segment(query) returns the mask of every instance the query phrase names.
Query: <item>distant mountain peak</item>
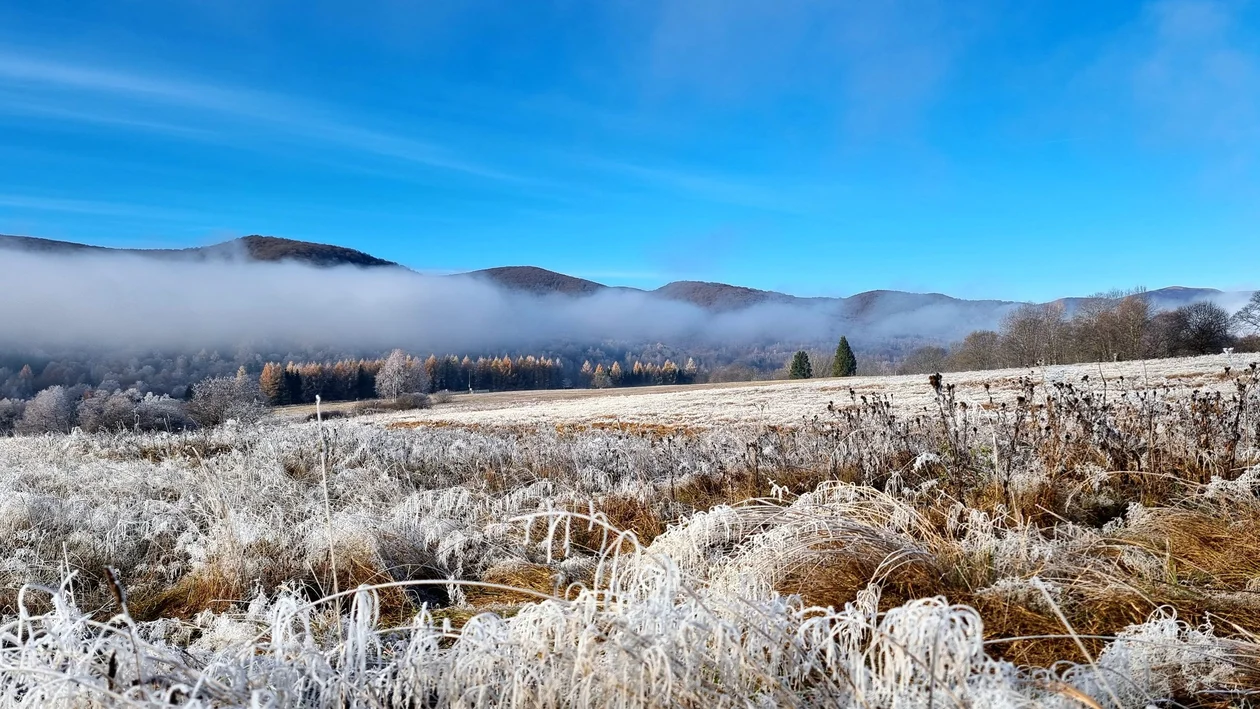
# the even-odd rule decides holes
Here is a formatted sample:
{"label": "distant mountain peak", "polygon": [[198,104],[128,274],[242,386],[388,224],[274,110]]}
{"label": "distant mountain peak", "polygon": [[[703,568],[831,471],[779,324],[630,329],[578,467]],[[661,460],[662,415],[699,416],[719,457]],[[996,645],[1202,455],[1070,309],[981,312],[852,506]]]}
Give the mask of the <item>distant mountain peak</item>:
{"label": "distant mountain peak", "polygon": [[573,295],[589,295],[608,289],[603,284],[533,266],[505,266],[474,271],[458,275],[473,277],[489,281],[508,289],[532,293],[538,295],[556,294]]}
{"label": "distant mountain peak", "polygon": [[272,236],[252,235],[213,245],[178,249],[138,249],[114,248],[33,237],[0,235],[0,249],[18,250],[35,253],[61,255],[106,254],[121,254],[164,259],[185,260],[230,259],[243,257],[249,260],[267,262],[295,262],[318,267],[330,267],[348,265],[363,267],[399,267],[396,263],[375,257],[363,252],[345,247],[301,241]]}
{"label": "distant mountain peak", "polygon": [[324,267],[351,265],[366,267],[398,266],[399,264],[372,256],[364,252],[345,247],[301,241],[272,236],[250,235],[211,248],[219,248],[232,244],[242,244],[251,260],[271,262],[282,261],[295,261],[315,266]]}
{"label": "distant mountain peak", "polygon": [[656,295],[672,300],[691,303],[703,308],[723,311],[740,309],[768,302],[794,302],[797,298],[782,293],[720,283],[697,281],[674,281],[651,292]]}

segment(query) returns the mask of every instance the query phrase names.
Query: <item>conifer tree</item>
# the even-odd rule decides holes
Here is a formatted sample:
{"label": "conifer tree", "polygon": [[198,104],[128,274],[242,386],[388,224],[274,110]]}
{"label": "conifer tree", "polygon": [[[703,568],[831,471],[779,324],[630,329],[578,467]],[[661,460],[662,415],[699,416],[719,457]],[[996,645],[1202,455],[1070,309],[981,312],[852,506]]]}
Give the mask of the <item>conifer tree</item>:
{"label": "conifer tree", "polygon": [[661,378],[662,384],[670,385],[678,383],[679,375],[679,369],[671,360],[667,359],[662,367],[661,374]]}
{"label": "conifer tree", "polygon": [[834,377],[843,377],[854,376],[857,371],[857,360],[845,336],[841,336],[835,352],[831,375]]}
{"label": "conifer tree", "polygon": [[795,353],[791,361],[788,374],[790,379],[807,379],[813,376],[811,363],[808,354],[803,350]]}
{"label": "conifer tree", "polygon": [[286,403],[291,404],[302,403],[302,379],[298,365],[290,361],[285,368],[283,378],[285,392],[282,398]]}
{"label": "conifer tree", "polygon": [[593,372],[591,386],[595,388],[608,388],[611,384],[608,374],[602,363],[599,363]]}
{"label": "conifer tree", "polygon": [[18,384],[17,397],[22,398],[30,396],[34,393],[34,388],[33,383],[34,377],[33,372],[29,364],[24,364],[18,375]]}
{"label": "conifer tree", "polygon": [[688,384],[695,383],[699,375],[699,368],[697,364],[693,359],[689,357],[683,369],[683,382]]}
{"label": "conifer tree", "polygon": [[286,391],[284,376],[284,371],[278,363],[269,362],[264,365],[259,381],[260,390],[271,405],[280,405],[284,402]]}

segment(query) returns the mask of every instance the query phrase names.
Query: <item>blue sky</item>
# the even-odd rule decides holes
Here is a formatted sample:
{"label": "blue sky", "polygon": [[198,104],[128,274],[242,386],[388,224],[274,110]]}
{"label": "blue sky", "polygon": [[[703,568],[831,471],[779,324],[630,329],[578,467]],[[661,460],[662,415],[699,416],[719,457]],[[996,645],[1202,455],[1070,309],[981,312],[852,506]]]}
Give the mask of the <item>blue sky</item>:
{"label": "blue sky", "polygon": [[0,4],[0,232],[123,246],[164,247],[204,244],[254,232],[347,245],[430,272],[528,263],[610,283],[652,287],[677,279],[716,280],[807,295],[844,295],[881,287],[964,296],[1038,300],[1141,284],[1255,288],[1260,278],[1260,3],[1166,0],[1158,2],[710,0],[555,2],[270,2],[246,0],[17,1]]}

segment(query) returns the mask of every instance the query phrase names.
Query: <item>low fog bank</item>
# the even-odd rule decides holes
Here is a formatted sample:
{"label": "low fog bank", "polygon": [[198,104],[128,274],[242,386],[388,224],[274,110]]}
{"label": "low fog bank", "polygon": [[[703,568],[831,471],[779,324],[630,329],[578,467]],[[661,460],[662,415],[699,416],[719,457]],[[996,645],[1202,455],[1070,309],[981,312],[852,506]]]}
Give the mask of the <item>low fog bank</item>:
{"label": "low fog bank", "polygon": [[842,334],[867,342],[905,336],[954,340],[975,328],[994,327],[1007,308],[987,304],[902,304],[916,308],[904,313],[895,302],[882,303],[857,321],[846,316],[841,303],[804,305],[765,304],[734,312],[713,313],[690,304],[614,289],[588,297],[536,296],[506,290],[476,278],[424,276],[398,268],[318,268],[290,263],[161,260],[131,255],[48,255],[0,251],[11,294],[0,302],[0,348],[100,347],[113,349],[231,347],[247,342],[279,346],[376,350],[401,347],[419,351],[459,352],[548,345],[557,342],[627,341],[739,345],[766,342],[827,342]]}

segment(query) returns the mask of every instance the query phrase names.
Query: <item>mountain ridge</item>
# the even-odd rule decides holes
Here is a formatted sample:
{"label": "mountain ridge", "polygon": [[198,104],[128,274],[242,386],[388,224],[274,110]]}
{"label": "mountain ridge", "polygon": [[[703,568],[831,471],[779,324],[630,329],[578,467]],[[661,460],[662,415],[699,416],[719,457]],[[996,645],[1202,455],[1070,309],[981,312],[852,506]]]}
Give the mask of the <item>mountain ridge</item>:
{"label": "mountain ridge", "polygon": [[[980,310],[1008,310],[1023,304],[1018,301],[991,299],[969,300],[938,293],[920,293],[881,289],[861,292],[845,297],[803,297],[779,292],[715,282],[684,280],[671,282],[652,290],[609,285],[534,266],[525,265],[497,267],[453,274],[446,277],[471,277],[512,290],[537,295],[588,296],[607,291],[628,291],[690,304],[715,312],[728,312],[766,304],[801,305],[834,304],[843,305],[842,317],[853,320],[871,320],[911,311],[928,311],[937,306],[966,306]],[[205,260],[215,258],[239,258],[262,262],[295,262],[322,268],[344,266],[403,269],[407,267],[348,247],[253,234],[217,244],[179,249],[119,248],[26,236],[0,235],[0,249],[57,255],[94,254],[108,253],[167,259]],[[1159,310],[1227,294],[1220,289],[1171,286],[1146,292],[1146,296]],[[1092,297],[1069,296],[1053,300],[1071,310]]]}
{"label": "mountain ridge", "polygon": [[145,257],[181,260],[204,260],[212,258],[230,259],[243,257],[249,260],[264,262],[293,261],[319,267],[350,265],[365,267],[402,267],[397,263],[378,258],[367,253],[346,247],[269,236],[251,235],[212,245],[174,249],[119,248],[27,236],[6,235],[0,234],[0,249],[19,250],[34,253],[59,255],[98,254],[120,254]]}

